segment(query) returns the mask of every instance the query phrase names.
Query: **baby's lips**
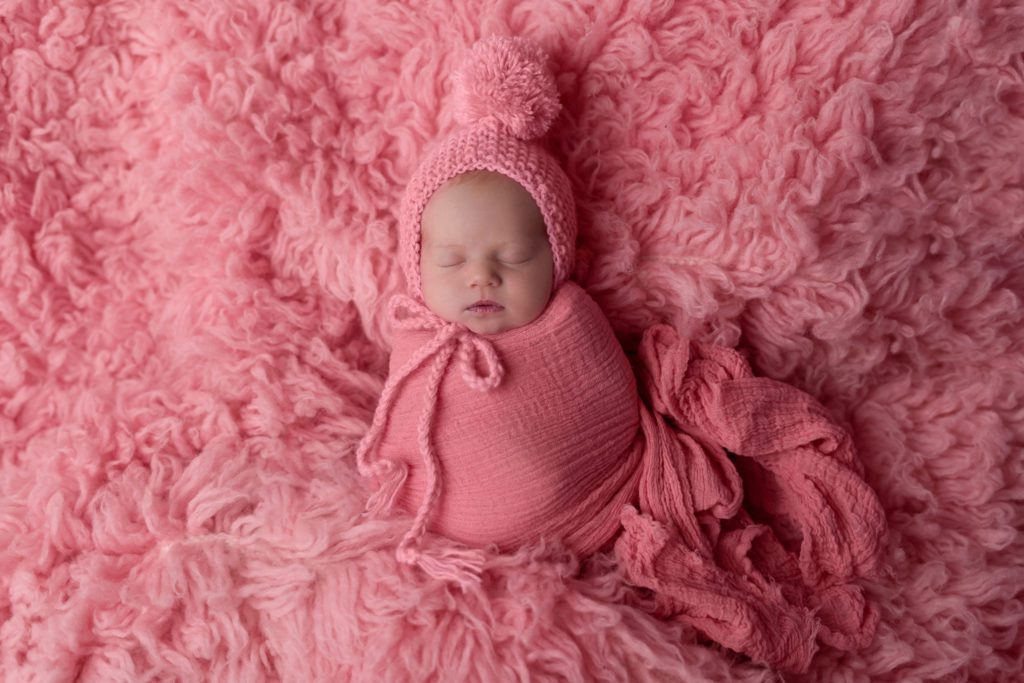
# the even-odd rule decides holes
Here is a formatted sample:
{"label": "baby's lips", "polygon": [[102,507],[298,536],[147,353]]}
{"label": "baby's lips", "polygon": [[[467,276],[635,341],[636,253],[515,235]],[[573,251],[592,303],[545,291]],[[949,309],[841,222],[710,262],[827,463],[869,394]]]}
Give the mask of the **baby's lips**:
{"label": "baby's lips", "polygon": [[495,302],[487,300],[489,301],[475,302],[466,307],[467,309],[471,309],[479,307],[493,307],[503,309],[503,306]]}

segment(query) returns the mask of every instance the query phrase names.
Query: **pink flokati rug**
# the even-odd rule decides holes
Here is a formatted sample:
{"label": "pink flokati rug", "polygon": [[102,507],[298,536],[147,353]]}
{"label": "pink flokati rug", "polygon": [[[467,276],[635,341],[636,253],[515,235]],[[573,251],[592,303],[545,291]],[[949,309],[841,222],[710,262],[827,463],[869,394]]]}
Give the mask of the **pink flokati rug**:
{"label": "pink flokati rug", "polygon": [[0,6],[0,679],[7,681],[781,680],[779,676],[656,616],[605,556],[580,563],[558,547],[532,547],[492,560],[485,585],[464,595],[395,562],[393,550],[409,521],[356,523],[368,493],[353,459],[384,383],[389,346],[383,301],[404,287],[397,261],[396,202],[426,145],[452,125],[446,81],[469,43],[492,33],[529,35],[551,53],[565,110],[552,132],[578,197],[581,231],[576,279],[601,305],[630,354],[645,328],[660,321],[698,340],[739,348],[760,375],[786,381],[817,397],[850,429],[891,526],[887,579],[864,586],[882,614],[875,642],[857,654],[820,650],[805,681],[1014,681],[1024,675],[1024,410],[1024,7],[1017,3],[796,2],[787,4],[551,1],[379,3],[25,2]]}

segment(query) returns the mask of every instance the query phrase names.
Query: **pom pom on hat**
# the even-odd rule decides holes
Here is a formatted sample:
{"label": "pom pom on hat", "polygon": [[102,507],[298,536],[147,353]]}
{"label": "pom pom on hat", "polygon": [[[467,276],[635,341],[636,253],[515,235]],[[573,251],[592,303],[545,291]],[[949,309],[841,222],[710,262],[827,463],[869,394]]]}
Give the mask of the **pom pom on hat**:
{"label": "pom pom on hat", "polygon": [[548,130],[561,108],[556,85],[550,71],[547,67],[545,54],[535,45],[521,38],[493,37],[479,41],[473,48],[471,54],[457,74],[454,82],[455,98],[455,117],[459,123],[470,125],[490,119],[501,121],[515,137],[525,140],[538,138]]}
{"label": "pom pom on hat", "polygon": [[546,54],[537,46],[524,38],[494,36],[475,43],[453,79],[455,119],[462,126],[435,145],[410,179],[402,200],[399,219],[399,246],[401,262],[410,296],[423,303],[420,270],[422,213],[431,197],[444,183],[462,173],[475,170],[487,170],[499,173],[515,181],[529,192],[543,215],[553,259],[553,291],[571,276],[574,264],[577,224],[575,204],[570,181],[558,162],[540,143],[539,138],[547,132],[561,109],[556,83],[546,63]]}

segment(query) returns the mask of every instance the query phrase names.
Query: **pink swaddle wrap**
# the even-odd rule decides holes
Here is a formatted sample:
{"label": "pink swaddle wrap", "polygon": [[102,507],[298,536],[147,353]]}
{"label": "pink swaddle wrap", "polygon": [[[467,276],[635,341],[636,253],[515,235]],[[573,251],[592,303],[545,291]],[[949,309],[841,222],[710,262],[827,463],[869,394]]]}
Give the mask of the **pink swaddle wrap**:
{"label": "pink swaddle wrap", "polygon": [[[417,515],[397,552],[400,560],[418,565],[434,576],[466,584],[479,579],[486,544],[504,552],[544,536],[557,537],[582,556],[613,548],[629,582],[654,590],[660,613],[684,620],[722,644],[781,669],[805,671],[819,641],[841,648],[862,648],[873,636],[878,617],[852,580],[876,572],[886,527],[879,500],[861,478],[850,438],[811,396],[778,381],[755,377],[736,351],[681,339],[671,326],[655,325],[644,332],[636,375],[602,311],[579,285],[567,280],[555,293],[544,312],[530,324],[495,335],[478,335],[461,324],[445,322],[413,299],[399,294],[389,303],[394,335],[389,377],[371,427],[357,451],[361,471],[380,483],[367,508],[378,515],[396,506]],[[421,543],[427,529],[460,543],[438,551]]]}
{"label": "pink swaddle wrap", "polygon": [[[500,551],[509,550],[543,535],[557,537],[582,555],[596,551],[620,529],[618,507],[629,498],[621,493],[636,470],[642,441],[639,431],[639,400],[634,373],[606,318],[590,297],[574,282],[565,283],[534,322],[500,334],[482,336],[455,325],[452,339],[463,351],[476,350],[474,343],[491,345],[497,353],[500,382],[485,392],[474,388],[465,380],[485,358],[459,353],[441,378],[430,437],[441,465],[440,496],[429,517],[429,530],[473,546],[497,545]],[[428,491],[428,469],[418,443],[419,422],[429,398],[431,363],[427,361],[408,377],[393,402],[379,452],[409,472],[396,501],[406,511],[416,512]],[[403,329],[398,322],[391,357],[391,373],[397,373],[440,333],[435,327]],[[413,301],[400,298],[399,312],[417,308]],[[621,468],[623,458],[631,461],[631,467]]]}

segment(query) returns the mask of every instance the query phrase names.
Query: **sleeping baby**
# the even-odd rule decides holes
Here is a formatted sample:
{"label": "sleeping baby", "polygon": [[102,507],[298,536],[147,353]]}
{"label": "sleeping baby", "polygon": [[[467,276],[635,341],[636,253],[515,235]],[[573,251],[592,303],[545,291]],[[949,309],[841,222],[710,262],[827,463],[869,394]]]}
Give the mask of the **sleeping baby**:
{"label": "sleeping baby", "polygon": [[375,484],[366,511],[377,516],[394,510],[414,517],[396,552],[399,560],[466,588],[479,583],[487,552],[506,552],[543,538],[559,540],[581,557],[612,550],[630,582],[654,591],[662,614],[681,618],[718,642],[780,669],[805,670],[818,640],[837,647],[862,647],[872,638],[878,616],[851,580],[875,571],[885,524],[878,501],[862,479],[849,437],[813,398],[785,384],[754,376],[735,351],[682,339],[669,325],[656,325],[644,332],[635,372],[602,311],[584,289],[571,280],[577,225],[571,182],[540,141],[561,107],[543,52],[523,38],[492,38],[479,42],[455,80],[458,129],[429,152],[407,187],[400,214],[400,257],[409,290],[389,300],[388,319],[394,333],[388,377],[370,428],[356,450],[359,470]]}
{"label": "sleeping baby", "polygon": [[439,189],[425,207],[422,217],[420,273],[423,298],[427,307],[448,322],[461,323],[477,334],[494,334],[530,323],[544,311],[550,298],[553,280],[553,260],[543,216],[530,195],[523,187],[506,176],[492,171],[470,171],[457,176]]}

